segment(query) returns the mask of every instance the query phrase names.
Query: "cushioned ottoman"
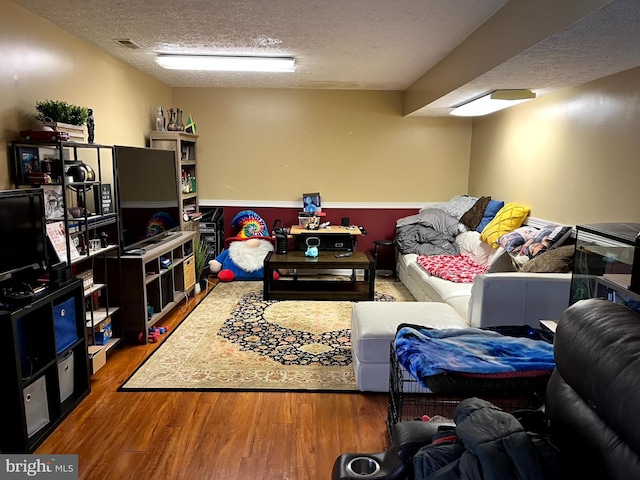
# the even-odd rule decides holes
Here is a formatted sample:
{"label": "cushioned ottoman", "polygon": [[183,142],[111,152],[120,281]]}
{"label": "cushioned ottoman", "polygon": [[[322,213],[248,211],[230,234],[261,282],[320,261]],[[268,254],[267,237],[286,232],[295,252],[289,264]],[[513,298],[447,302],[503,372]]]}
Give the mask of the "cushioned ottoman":
{"label": "cushioned ottoman", "polygon": [[436,302],[358,302],[352,308],[351,329],[352,355],[357,386],[359,391],[387,392],[389,388],[390,343],[395,337],[398,325],[407,323],[436,328],[469,328],[469,323],[457,313],[455,309],[447,304]]}

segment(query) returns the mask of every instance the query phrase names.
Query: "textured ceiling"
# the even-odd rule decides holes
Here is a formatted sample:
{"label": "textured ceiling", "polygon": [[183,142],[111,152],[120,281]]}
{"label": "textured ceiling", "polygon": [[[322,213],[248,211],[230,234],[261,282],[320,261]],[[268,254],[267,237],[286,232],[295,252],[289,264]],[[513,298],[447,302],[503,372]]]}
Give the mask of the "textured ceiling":
{"label": "textured ceiling", "polygon": [[[34,0],[12,0],[16,3],[169,85],[179,87],[300,88],[388,90],[405,90],[452,52],[508,2],[504,0],[282,0],[189,0],[183,1],[115,0],[68,0],[61,2]],[[446,115],[453,106],[497,88],[531,88],[540,95],[579,84],[640,65],[640,9],[638,0],[591,1],[605,6],[560,30],[461,85],[454,85],[436,99],[412,111],[414,115]],[[160,53],[192,53],[295,56],[297,65],[295,73],[182,72],[162,69],[154,62],[155,54]],[[119,45],[119,39],[131,39],[142,48],[134,50]],[[530,0],[510,0],[514,2],[541,2]]]}

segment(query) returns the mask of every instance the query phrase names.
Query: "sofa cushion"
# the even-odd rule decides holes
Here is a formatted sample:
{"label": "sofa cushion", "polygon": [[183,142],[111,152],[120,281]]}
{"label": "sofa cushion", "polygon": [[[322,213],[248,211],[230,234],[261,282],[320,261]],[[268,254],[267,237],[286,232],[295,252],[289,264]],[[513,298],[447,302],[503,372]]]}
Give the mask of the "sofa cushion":
{"label": "sofa cushion", "polygon": [[521,268],[520,272],[541,273],[560,273],[571,272],[573,269],[573,264],[575,245],[568,245],[546,251],[532,259]]}
{"label": "sofa cushion", "polygon": [[484,196],[479,198],[475,204],[460,218],[460,223],[464,224],[468,229],[472,230],[476,230],[482,219],[487,206],[492,197],[489,196]]}
{"label": "sofa cushion", "polygon": [[496,215],[500,209],[504,207],[504,201],[490,200],[488,203],[482,218],[476,229],[477,232],[481,233],[486,226]]}
{"label": "sofa cushion", "polygon": [[528,215],[530,210],[529,207],[514,203],[508,203],[503,207],[481,232],[481,240],[496,248],[499,246],[498,239],[505,234],[510,232],[521,226]]}
{"label": "sofa cushion", "polygon": [[355,303],[352,309],[351,326],[352,349],[355,355],[362,362],[389,362],[390,342],[394,339],[399,325],[409,322],[431,328],[468,328],[468,322],[459,316],[453,308],[447,304],[435,302],[373,302],[366,301]]}
{"label": "sofa cushion", "polygon": [[571,234],[571,227],[563,225],[550,224],[540,229],[536,236],[524,244],[520,251],[520,255],[525,255],[530,258],[532,258],[550,249],[561,246]]}
{"label": "sofa cushion", "polygon": [[459,296],[457,297],[453,297],[447,300],[446,304],[450,305],[463,319],[468,319],[469,297],[465,296]]}

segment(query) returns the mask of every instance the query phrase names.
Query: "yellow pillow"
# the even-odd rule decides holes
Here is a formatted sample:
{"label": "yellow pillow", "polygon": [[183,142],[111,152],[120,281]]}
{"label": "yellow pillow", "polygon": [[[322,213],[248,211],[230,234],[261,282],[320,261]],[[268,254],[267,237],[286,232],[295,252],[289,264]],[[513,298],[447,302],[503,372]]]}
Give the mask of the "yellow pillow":
{"label": "yellow pillow", "polygon": [[521,226],[523,222],[530,212],[530,208],[525,206],[514,203],[507,203],[486,226],[481,233],[481,240],[495,248],[499,248],[498,240],[501,236]]}

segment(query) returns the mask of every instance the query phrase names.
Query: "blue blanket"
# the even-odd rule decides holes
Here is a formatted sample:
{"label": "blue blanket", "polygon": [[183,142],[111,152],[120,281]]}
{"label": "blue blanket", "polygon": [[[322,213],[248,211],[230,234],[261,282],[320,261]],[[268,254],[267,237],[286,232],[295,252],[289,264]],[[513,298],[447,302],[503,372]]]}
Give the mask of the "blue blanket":
{"label": "blue blanket", "polygon": [[554,368],[553,346],[547,342],[501,335],[497,332],[475,328],[457,329],[438,329],[416,328],[405,326],[398,330],[395,340],[395,349],[399,363],[415,378],[419,380],[438,374],[455,372],[464,373],[494,374],[534,370],[551,372]]}

